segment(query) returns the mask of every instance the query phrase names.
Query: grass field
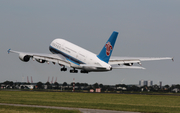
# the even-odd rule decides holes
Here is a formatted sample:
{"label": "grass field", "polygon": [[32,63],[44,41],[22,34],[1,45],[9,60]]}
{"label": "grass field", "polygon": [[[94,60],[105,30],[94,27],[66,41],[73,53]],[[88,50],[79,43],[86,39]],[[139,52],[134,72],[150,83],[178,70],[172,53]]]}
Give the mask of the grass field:
{"label": "grass field", "polygon": [[161,113],[179,113],[180,111],[180,97],[178,96],[158,95],[146,95],[118,94],[114,94],[94,93],[82,93],[62,92],[44,92],[24,91],[0,91],[0,103],[11,103],[18,104],[39,105],[51,106],[72,107],[86,108],[103,109],[111,110],[128,111],[137,111],[142,112]]}

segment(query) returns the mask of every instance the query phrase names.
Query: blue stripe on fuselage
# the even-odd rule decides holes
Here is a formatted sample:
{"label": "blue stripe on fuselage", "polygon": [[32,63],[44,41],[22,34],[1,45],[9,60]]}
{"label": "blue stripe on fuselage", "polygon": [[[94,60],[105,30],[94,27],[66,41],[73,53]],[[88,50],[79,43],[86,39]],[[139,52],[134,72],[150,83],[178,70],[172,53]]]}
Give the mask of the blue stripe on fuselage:
{"label": "blue stripe on fuselage", "polygon": [[67,60],[73,63],[78,65],[82,64],[86,64],[81,61],[63,52],[55,48],[50,45],[49,48],[49,49],[52,53],[59,54],[63,55]]}

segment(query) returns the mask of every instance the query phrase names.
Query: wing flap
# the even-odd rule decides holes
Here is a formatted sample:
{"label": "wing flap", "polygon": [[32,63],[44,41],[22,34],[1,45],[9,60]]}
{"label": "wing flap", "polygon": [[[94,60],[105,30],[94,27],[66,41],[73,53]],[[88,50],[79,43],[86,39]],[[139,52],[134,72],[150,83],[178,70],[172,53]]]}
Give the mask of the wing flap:
{"label": "wing flap", "polygon": [[112,66],[112,69],[146,69],[144,67],[136,66],[126,66],[122,65],[124,66]]}
{"label": "wing flap", "polygon": [[54,56],[53,55],[49,56],[39,56],[33,55],[33,58],[38,59],[44,60],[56,63],[70,67],[70,63],[68,61],[61,59],[59,58],[61,57],[57,58],[57,56],[52,57]]}

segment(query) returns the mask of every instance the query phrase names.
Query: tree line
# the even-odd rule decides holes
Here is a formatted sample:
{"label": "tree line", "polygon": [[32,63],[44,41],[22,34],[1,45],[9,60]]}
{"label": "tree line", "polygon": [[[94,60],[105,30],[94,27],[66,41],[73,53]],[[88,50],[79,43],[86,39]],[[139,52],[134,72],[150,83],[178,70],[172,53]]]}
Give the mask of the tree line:
{"label": "tree line", "polygon": [[[174,90],[174,89],[178,89],[177,92],[179,92],[180,86],[179,84],[168,86],[170,85],[166,85],[161,87],[155,84],[156,85],[150,86],[146,86],[148,85],[143,86],[131,85],[122,84],[110,85],[105,85],[97,83],[91,84],[86,83],[82,83],[76,82],[75,85],[75,89],[79,91],[82,90],[88,90],[93,89],[100,88],[102,92],[109,91],[113,92],[114,91],[137,91],[158,92],[170,92]],[[57,82],[56,82],[52,84],[49,82],[44,83],[40,82],[38,82],[34,85],[34,89],[45,89],[46,86],[46,89],[58,89],[71,90],[73,89],[73,82],[69,84],[66,82],[62,82],[64,83],[60,84]],[[0,87],[5,86],[7,87],[5,88],[10,88],[14,89],[18,86],[27,85],[33,85],[30,83],[23,83],[10,81],[6,81],[2,83],[0,83]],[[21,89],[23,89],[22,87]]]}

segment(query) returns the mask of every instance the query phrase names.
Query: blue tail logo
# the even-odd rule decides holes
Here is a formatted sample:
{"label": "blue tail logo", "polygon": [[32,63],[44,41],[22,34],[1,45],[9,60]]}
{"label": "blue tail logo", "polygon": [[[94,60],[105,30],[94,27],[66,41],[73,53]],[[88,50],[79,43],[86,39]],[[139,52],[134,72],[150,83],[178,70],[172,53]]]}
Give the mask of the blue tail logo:
{"label": "blue tail logo", "polygon": [[100,55],[97,55],[98,58],[107,63],[108,63],[111,55],[116,41],[118,34],[118,32],[114,31],[108,40],[99,54]]}

